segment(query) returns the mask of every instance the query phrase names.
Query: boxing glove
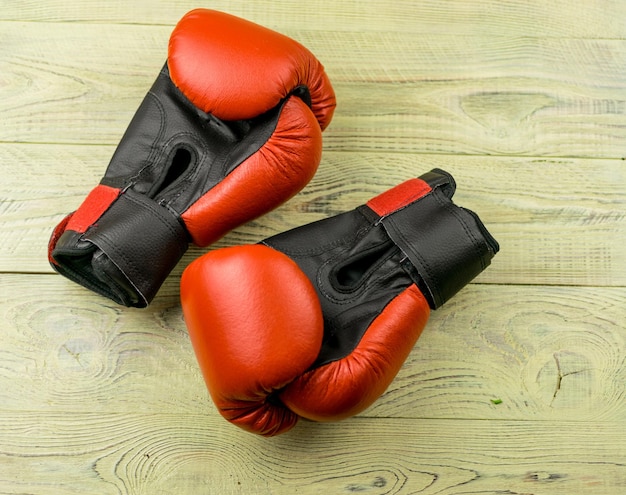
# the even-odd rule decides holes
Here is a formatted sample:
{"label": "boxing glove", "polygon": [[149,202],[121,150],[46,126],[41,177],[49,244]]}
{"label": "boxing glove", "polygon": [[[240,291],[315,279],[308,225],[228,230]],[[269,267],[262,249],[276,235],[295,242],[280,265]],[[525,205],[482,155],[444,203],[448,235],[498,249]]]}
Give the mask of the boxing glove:
{"label": "boxing glove", "polygon": [[309,182],[320,163],[322,145],[321,132],[330,122],[335,106],[333,90],[321,64],[306,48],[288,37],[242,19],[211,10],[199,9],[186,14],[173,30],[169,43],[167,61],[136,113],[117,148],[103,178],[74,213],[69,214],[54,230],[49,241],[49,261],[56,271],[80,284],[125,306],[145,307],[192,242],[200,246],[208,245],[239,225],[269,211],[293,196]]}
{"label": "boxing glove", "polygon": [[246,430],[272,436],[292,428],[300,416],[317,421],[340,420],[365,410],[387,389],[414,345],[431,314],[488,266],[500,247],[474,213],[451,202],[456,186],[451,174],[436,169],[418,178],[408,180],[349,212],[288,231],[257,244],[217,249],[199,257],[186,268],[181,279],[181,304],[191,341],[211,396],[222,416]]}

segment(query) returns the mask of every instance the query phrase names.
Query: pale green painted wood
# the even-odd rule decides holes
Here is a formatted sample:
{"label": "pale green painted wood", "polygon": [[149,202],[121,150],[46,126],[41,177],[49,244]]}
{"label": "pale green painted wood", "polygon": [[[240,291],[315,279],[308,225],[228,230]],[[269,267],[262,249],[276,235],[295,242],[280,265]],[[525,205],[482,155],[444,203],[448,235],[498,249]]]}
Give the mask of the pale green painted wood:
{"label": "pale green painted wood", "polygon": [[[332,494],[336,493],[409,494],[511,493],[607,495],[625,491],[626,269],[626,3],[620,0],[494,2],[458,0],[445,1],[215,1],[211,5],[282,31],[309,46],[324,63],[338,94],[337,114],[325,135],[323,160],[317,175],[301,193],[277,210],[232,232],[212,248],[191,248],[147,310],[124,309],[52,273],[46,253],[50,231],[63,216],[76,208],[101,176],[126,126],[166,57],[167,37],[180,16],[198,4],[186,0],[121,2],[0,1],[0,268],[0,492],[8,494]],[[291,433],[269,440],[244,433],[221,419],[208,397],[191,348],[180,309],[178,280],[185,265],[207,249],[259,240],[280,231],[350,209],[399,182],[435,167],[447,169],[457,178],[456,203],[477,211],[503,247],[488,270],[431,317],[431,321],[394,382],[374,405],[356,418],[333,424],[300,423]]]}

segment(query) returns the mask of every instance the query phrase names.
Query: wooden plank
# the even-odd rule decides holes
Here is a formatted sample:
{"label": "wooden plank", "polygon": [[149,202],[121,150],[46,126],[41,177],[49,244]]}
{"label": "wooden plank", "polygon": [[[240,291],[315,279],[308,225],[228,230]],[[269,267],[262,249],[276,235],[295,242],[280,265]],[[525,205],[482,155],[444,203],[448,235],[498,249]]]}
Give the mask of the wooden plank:
{"label": "wooden plank", "polygon": [[[436,35],[426,37],[409,32],[320,32],[307,30],[286,32],[310,47],[324,63],[336,89],[339,102],[335,118],[325,135],[327,150],[381,150],[437,153],[622,158],[626,141],[624,118],[626,111],[626,40],[604,40]],[[46,44],[39,43],[39,23],[2,22],[4,79],[0,101],[0,141],[102,144],[116,144],[165,59],[170,26],[93,25],[58,23],[46,23]]]}
{"label": "wooden plank", "polygon": [[[584,2],[527,0],[523,2],[501,2],[496,7],[488,1],[469,2],[462,0],[449,0],[445,2],[430,0],[415,2],[411,0],[399,0],[392,3],[381,0],[345,0],[333,3],[323,0],[310,0],[304,3],[297,0],[279,1],[234,2],[227,0],[214,0],[208,7],[238,15],[268,26],[286,29],[312,29],[328,31],[403,31],[428,35],[444,33],[499,36],[582,37],[623,39],[625,31],[626,6],[621,0],[588,0]],[[33,0],[19,0],[6,3],[0,11],[0,19],[17,21],[92,22],[173,25],[186,12],[199,6],[193,0],[158,0],[151,2],[130,2],[115,0],[104,3],[93,0],[86,0],[73,4],[58,0],[37,1]]]}
{"label": "wooden plank", "polygon": [[[435,313],[409,358],[388,391],[362,416],[370,417],[525,420],[625,421],[626,417],[623,384],[626,379],[626,288],[573,288],[471,284]],[[0,318],[3,322],[3,343],[0,349],[0,403],[3,411],[95,412],[138,413],[145,412],[217,414],[207,394],[187,335],[179,303],[178,279],[170,278],[151,306],[145,310],[125,309],[58,276],[4,274],[0,280]],[[502,404],[492,404],[492,399],[502,399]]]}
{"label": "wooden plank", "polygon": [[626,377],[626,289],[565,288],[561,287],[472,285],[432,315],[430,323],[404,367],[385,396],[367,414],[385,417],[481,418],[494,420],[515,419],[603,421],[624,417],[623,384]]}
{"label": "wooden plank", "polygon": [[540,422],[506,422],[378,419],[346,421],[340,424],[303,423],[291,432],[271,440],[256,437],[201,414],[167,414],[147,410],[140,414],[73,413],[51,414],[0,412],[0,491],[5,494],[35,493],[43,495],[60,493],[139,494],[283,494],[359,493],[408,495],[417,493],[450,495],[463,493],[536,494],[550,493],[554,495],[623,493],[626,488],[626,468],[623,461],[626,436],[622,423]]}
{"label": "wooden plank", "polygon": [[[255,242],[279,232],[354,208],[377,194],[407,179],[437,167],[451,172],[457,180],[456,203],[477,212],[501,245],[501,251],[478,281],[492,283],[595,285],[626,285],[626,253],[623,247],[626,237],[626,171],[621,160],[543,159],[497,157],[479,157],[401,153],[341,152],[325,151],[318,173],[301,193],[277,210],[235,230],[213,247]],[[47,259],[47,241],[55,225],[68,213],[78,207],[84,198],[100,179],[114,150],[114,146],[0,144],[0,161],[6,174],[0,184],[0,269],[7,272],[51,272]],[[192,249],[175,272],[179,274],[189,261],[206,250]]]}
{"label": "wooden plank", "polygon": [[148,310],[125,309],[54,274],[46,261],[46,242],[55,223],[78,205],[101,176],[116,145],[165,58],[168,35],[181,14],[199,5],[188,0],[120,1],[0,0],[0,169],[0,465],[0,494],[279,494],[308,493],[596,495],[624,493],[626,486],[625,380],[626,376],[626,185],[626,2],[620,0],[494,2],[458,0],[269,1],[239,2],[216,0],[209,6],[249,18],[297,38],[320,57],[333,81],[340,105],[325,136],[323,164],[311,184],[283,207],[234,231],[213,247],[249,242],[351,208],[403,180],[439,166],[453,173],[458,183],[456,202],[478,212],[503,247],[486,272],[430,317],[429,324],[392,385],[370,409],[344,422],[323,424],[301,421],[292,432],[271,440],[248,434],[223,421],[213,406],[199,372],[180,309],[178,283],[184,265],[207,249],[191,248]]}

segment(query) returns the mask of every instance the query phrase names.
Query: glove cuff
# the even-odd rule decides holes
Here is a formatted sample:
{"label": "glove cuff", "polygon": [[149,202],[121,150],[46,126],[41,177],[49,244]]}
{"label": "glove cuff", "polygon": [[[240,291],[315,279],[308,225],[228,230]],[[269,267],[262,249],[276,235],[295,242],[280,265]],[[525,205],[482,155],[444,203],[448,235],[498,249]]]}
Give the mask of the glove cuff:
{"label": "glove cuff", "polygon": [[[445,171],[435,169],[427,174],[392,189],[380,203],[394,206],[383,212],[380,220],[389,236],[406,256],[404,267],[411,275],[428,300],[431,307],[436,310],[485,269],[499,249],[498,244],[475,213],[454,204],[451,199],[455,189],[454,179]],[[407,203],[406,198],[410,198],[410,189],[420,189]],[[376,201],[370,201],[367,206],[377,206]]]}
{"label": "glove cuff", "polygon": [[67,230],[60,235],[51,251],[52,266],[55,270],[74,281],[125,306],[144,307],[148,305],[166,278],[188,248],[188,233],[173,213],[145,196],[128,189],[119,196],[93,225],[84,233]]}

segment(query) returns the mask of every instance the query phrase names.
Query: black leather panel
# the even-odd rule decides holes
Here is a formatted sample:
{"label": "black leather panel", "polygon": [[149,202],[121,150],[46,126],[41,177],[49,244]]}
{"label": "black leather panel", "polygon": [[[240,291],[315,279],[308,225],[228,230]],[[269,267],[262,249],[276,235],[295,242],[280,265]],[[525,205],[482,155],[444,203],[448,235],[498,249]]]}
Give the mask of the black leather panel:
{"label": "black leather panel", "polygon": [[247,121],[223,121],[196,108],[171,81],[166,64],[135,114],[113,156],[101,183],[121,189],[130,188],[167,206],[171,209],[181,214],[200,197],[221,181],[239,165],[263,146],[271,136],[276,127],[284,102],[265,114]]}
{"label": "black leather panel", "polygon": [[120,196],[92,227],[84,234],[80,235],[68,230],[60,238],[54,250],[55,259],[59,261],[58,270],[69,278],[125,306],[145,307],[187,249],[188,243],[186,230],[172,213],[144,196],[129,189]]}
{"label": "black leather panel", "polygon": [[473,213],[453,204],[451,199],[455,190],[454,180],[447,172],[435,169],[419,178],[429,184],[432,190],[412,203],[399,206],[397,210],[381,218],[369,206],[363,205],[352,211],[303,226],[267,239],[264,244],[283,252],[295,261],[315,286],[324,316],[324,336],[321,350],[313,368],[343,358],[352,352],[371,323],[396,296],[413,283],[423,292],[432,308],[437,308],[468,283],[486,267],[498,249],[498,245]]}
{"label": "black leather panel", "polygon": [[438,308],[472,280],[489,265],[498,248],[492,237],[486,238],[484,234],[486,230],[478,218],[470,212],[453,204],[442,188],[436,188],[430,193],[414,203],[384,218],[382,222],[389,235],[408,257],[428,289],[427,297],[433,308]]}
{"label": "black leather panel", "polygon": [[354,349],[373,320],[389,302],[413,282],[400,263],[403,254],[389,238],[381,224],[376,225],[359,209],[313,223],[267,239],[264,243],[288,255],[298,264],[315,286],[324,314],[324,335],[322,348],[313,368],[346,356]]}

